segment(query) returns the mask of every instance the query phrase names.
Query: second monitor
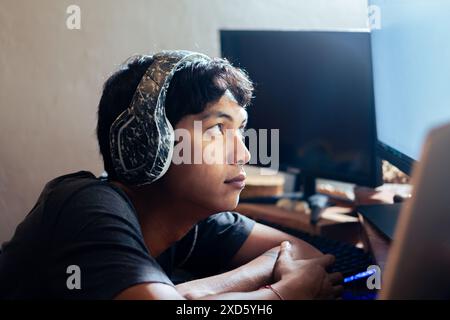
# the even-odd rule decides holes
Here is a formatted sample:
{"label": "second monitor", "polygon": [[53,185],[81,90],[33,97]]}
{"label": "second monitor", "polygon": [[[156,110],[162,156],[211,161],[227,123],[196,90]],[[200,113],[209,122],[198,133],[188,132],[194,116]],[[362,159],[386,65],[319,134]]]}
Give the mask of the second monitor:
{"label": "second monitor", "polygon": [[[371,55],[370,36],[369,32],[273,31],[221,31],[222,56],[227,58],[233,63],[245,69],[255,84],[255,100],[249,108],[249,128],[260,129],[279,129],[279,157],[281,165],[300,169],[303,177],[333,179],[373,187],[380,184],[380,164],[376,156],[376,133]],[[309,190],[307,196],[315,191]]]}

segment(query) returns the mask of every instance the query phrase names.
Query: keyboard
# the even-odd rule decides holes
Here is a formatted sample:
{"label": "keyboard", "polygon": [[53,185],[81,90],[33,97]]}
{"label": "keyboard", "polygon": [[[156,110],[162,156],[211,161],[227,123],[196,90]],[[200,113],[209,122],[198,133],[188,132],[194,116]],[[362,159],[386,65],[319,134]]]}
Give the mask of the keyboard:
{"label": "keyboard", "polygon": [[367,271],[367,266],[374,264],[373,258],[362,249],[347,243],[328,238],[321,236],[312,235],[304,232],[264,221],[258,221],[262,223],[287,233],[301,239],[315,247],[323,253],[326,254],[331,254],[335,256],[336,260],[334,266],[328,271],[333,272],[341,272],[345,278],[353,276],[365,271]]}

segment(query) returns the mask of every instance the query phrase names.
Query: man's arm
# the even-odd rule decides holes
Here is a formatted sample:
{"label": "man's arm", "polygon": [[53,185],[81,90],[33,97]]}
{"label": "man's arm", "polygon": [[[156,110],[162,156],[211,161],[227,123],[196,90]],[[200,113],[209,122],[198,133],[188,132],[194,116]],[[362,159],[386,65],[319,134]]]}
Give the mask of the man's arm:
{"label": "man's arm", "polygon": [[[185,300],[186,298],[181,295],[174,287],[161,283],[145,283],[133,286],[123,291],[115,297],[115,300]],[[251,292],[233,292],[207,296],[203,297],[197,297],[194,299],[223,300],[278,300],[279,298],[272,290],[264,289],[259,289]]]}
{"label": "man's arm", "polygon": [[292,255],[294,259],[307,259],[319,257],[323,255],[320,251],[302,240],[286,233],[265,225],[258,223],[256,223],[248,237],[234,257],[232,259],[230,263],[230,267],[233,268],[240,266],[254,259],[270,249],[280,245],[284,241],[289,241],[292,245]]}
{"label": "man's arm", "polygon": [[272,283],[272,275],[278,252],[279,246],[283,241],[288,240],[292,245],[292,255],[293,259],[308,259],[322,256],[322,253],[310,245],[303,241],[286,233],[262,224],[256,223],[245,242],[231,261],[230,268],[237,268],[228,272],[218,275],[188,282],[178,285],[177,288],[185,297],[194,298],[203,296],[229,292],[246,292],[255,290],[267,284]]}
{"label": "man's arm", "polygon": [[274,299],[273,293],[266,290],[262,290],[261,287],[272,282],[273,269],[279,253],[279,246],[269,250],[253,260],[233,270],[217,275],[183,283],[173,287],[166,284],[158,283],[147,283],[134,286],[125,290],[116,297],[116,299],[186,299],[192,300],[207,298],[212,299]]}
{"label": "man's arm", "polygon": [[125,290],[118,295],[115,299],[148,299],[152,300],[159,299],[206,299],[221,300],[225,299],[238,300],[270,300],[283,298],[290,299],[333,298],[340,294],[341,288],[334,284],[340,281],[337,274],[328,275],[324,269],[333,262],[333,257],[329,255],[314,259],[300,261],[293,261],[290,253],[291,247],[288,243],[284,243],[281,247],[275,265],[279,274],[279,280],[271,285],[273,289],[260,288],[251,291],[237,292],[238,287],[231,292],[219,293],[211,292],[203,292],[202,295],[194,296],[188,295],[184,296],[180,293],[178,288],[166,284],[158,283],[146,283],[133,286]]}
{"label": "man's arm", "polygon": [[221,274],[183,283],[176,286],[177,291],[185,297],[189,299],[194,299],[206,296],[229,292],[247,292],[254,291],[267,284],[272,283],[274,266],[279,252],[279,246],[267,251],[255,259],[237,268]]}

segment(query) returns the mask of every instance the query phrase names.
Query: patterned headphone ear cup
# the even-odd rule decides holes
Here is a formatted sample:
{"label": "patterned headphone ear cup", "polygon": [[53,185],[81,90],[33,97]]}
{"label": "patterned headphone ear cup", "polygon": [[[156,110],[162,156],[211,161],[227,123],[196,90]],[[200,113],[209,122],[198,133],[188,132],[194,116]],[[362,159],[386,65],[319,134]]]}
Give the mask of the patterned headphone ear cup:
{"label": "patterned headphone ear cup", "polygon": [[161,107],[156,109],[155,115],[145,115],[146,119],[142,119],[133,114],[129,109],[125,110],[116,120],[112,126],[110,131],[111,151],[112,159],[116,172],[119,177],[126,177],[127,182],[133,184],[141,184],[153,182],[161,177],[167,170],[170,164],[173,152],[174,138],[174,131],[170,123],[165,116],[164,111],[161,115]]}
{"label": "patterned headphone ear cup", "polygon": [[150,162],[154,155],[152,155],[152,141],[157,141],[155,131],[156,129],[154,124],[140,121],[132,117],[130,125],[123,128],[120,132],[118,138],[118,145],[120,154],[126,153],[127,156],[122,159],[121,161],[125,171],[131,171],[140,169],[146,164]]}
{"label": "patterned headphone ear cup", "polygon": [[172,126],[169,121],[164,114],[164,116],[156,118],[161,120],[156,122],[158,129],[158,139],[159,143],[158,147],[158,151],[152,171],[155,177],[152,176],[153,181],[159,179],[168,170],[172,160],[174,145],[175,135],[174,130]]}
{"label": "patterned headphone ear cup", "polygon": [[[111,148],[112,160],[115,166],[116,174],[120,177],[127,177],[127,183],[138,184],[143,180],[142,174],[143,170],[146,171],[144,167],[154,167],[157,153],[160,148],[161,141],[156,121],[150,120],[145,121],[137,117],[127,109],[116,121],[111,129]],[[154,180],[156,175],[146,177],[147,180]]]}

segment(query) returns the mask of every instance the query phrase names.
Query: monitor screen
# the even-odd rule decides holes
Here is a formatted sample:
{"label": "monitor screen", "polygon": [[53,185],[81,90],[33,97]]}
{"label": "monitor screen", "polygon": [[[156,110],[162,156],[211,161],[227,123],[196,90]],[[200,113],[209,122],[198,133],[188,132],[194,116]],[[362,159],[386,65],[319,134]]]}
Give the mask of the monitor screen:
{"label": "monitor screen", "polygon": [[450,121],[450,40],[450,0],[370,0],[369,12],[373,23],[371,35],[375,99],[378,137],[382,148],[385,152],[387,159],[404,171],[409,172],[412,162],[418,159],[424,139],[430,128]]}
{"label": "monitor screen", "polygon": [[[376,165],[375,156],[376,138],[371,61],[370,36],[368,32],[280,31],[221,31],[222,55],[227,58],[234,64],[245,69],[256,86],[254,101],[248,109],[249,115],[248,127],[256,129],[279,129],[279,159],[281,164],[298,168],[309,175],[373,186],[376,182]],[[259,156],[252,154],[252,159]]]}

